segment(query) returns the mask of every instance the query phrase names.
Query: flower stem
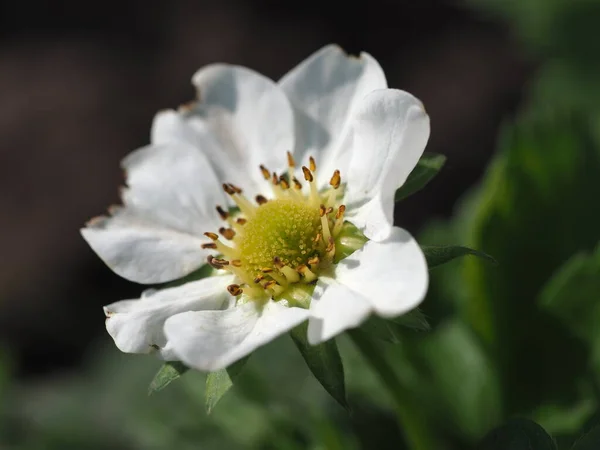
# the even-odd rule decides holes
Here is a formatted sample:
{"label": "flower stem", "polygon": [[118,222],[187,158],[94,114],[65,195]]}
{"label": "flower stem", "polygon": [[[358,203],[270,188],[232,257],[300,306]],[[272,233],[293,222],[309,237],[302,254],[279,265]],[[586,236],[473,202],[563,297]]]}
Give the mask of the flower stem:
{"label": "flower stem", "polygon": [[411,450],[429,450],[439,448],[430,430],[428,430],[420,410],[414,403],[410,392],[406,389],[398,378],[394,370],[380,350],[365,333],[358,329],[348,330],[348,334],[360,352],[376,371],[393,398],[399,424],[404,434],[406,443]]}

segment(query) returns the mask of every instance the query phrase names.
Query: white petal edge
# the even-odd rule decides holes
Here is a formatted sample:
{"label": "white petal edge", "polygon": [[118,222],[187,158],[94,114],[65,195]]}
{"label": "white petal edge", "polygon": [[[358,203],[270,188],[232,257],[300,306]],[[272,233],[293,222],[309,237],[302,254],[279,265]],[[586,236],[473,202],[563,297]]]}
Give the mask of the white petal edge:
{"label": "white petal edge", "polygon": [[308,310],[294,307],[288,307],[269,300],[262,308],[253,301],[224,311],[189,312],[176,315],[168,319],[165,324],[165,333],[172,346],[174,353],[187,365],[202,371],[213,371],[225,368],[240,359],[306,320],[309,314]]}
{"label": "white petal edge", "polygon": [[185,141],[192,144],[209,158],[220,180],[238,185],[252,197],[266,186],[258,165],[263,164],[271,170],[280,172],[286,168],[286,152],[294,147],[294,121],[292,108],[285,94],[274,81],[248,68],[225,64],[210,64],[196,72],[192,81],[198,92],[198,101],[181,108],[178,112],[172,111],[161,112],[155,118],[152,129],[152,140],[156,143]]}
{"label": "white petal edge", "polygon": [[191,235],[164,228],[132,214],[124,209],[116,209],[111,217],[101,217],[94,219],[80,231],[84,239],[109,268],[121,277],[137,283],[148,284],[167,282],[187,275],[204,264],[210,251],[200,248],[205,241]]}
{"label": "white petal edge", "polygon": [[173,315],[188,311],[209,310],[220,309],[228,305],[231,298],[225,287],[232,282],[233,277],[229,275],[204,278],[198,281],[187,283],[181,286],[159,290],[152,289],[145,291],[139,299],[121,301],[105,306],[104,310],[106,317],[106,328],[118,348],[125,353],[139,353],[144,354],[158,352],[163,359],[172,360],[174,356],[163,330],[165,321]]}
{"label": "white petal edge", "polygon": [[311,316],[309,322],[307,335],[308,341],[311,345],[317,345],[334,337],[345,330],[357,327],[371,314],[373,308],[370,302],[366,298],[333,279],[325,279],[321,278],[317,284],[310,307]]}
{"label": "white petal edge", "polygon": [[386,89],[373,92],[364,99],[353,119],[354,138],[352,156],[347,177],[348,183],[344,200],[348,208],[347,218],[364,232],[368,239],[379,240],[385,239],[392,230],[395,191],[404,183],[422,155],[429,137],[430,130],[429,119],[421,102],[409,93],[393,89]]}
{"label": "white petal edge", "polygon": [[308,340],[312,344],[317,344],[327,340],[344,330],[359,326],[371,312],[386,318],[398,316],[417,307],[425,297],[429,280],[426,260],[418,244],[406,230],[394,226],[390,236],[383,242],[370,241],[362,248],[340,262],[335,268],[335,282],[324,286],[324,291],[320,298],[315,298],[311,304],[311,318],[309,322]]}
{"label": "white petal edge", "polygon": [[364,52],[357,57],[348,55],[338,45],[328,45],[314,53],[285,75],[279,82],[291,101],[295,113],[296,135],[296,147],[295,151],[297,160],[306,164],[308,156],[315,156],[321,173],[326,174],[318,180],[325,183],[336,168],[344,172],[349,162],[352,137],[349,118],[356,107],[369,92],[388,87],[385,75],[378,62],[370,55]]}
{"label": "white petal edge", "polygon": [[174,145],[151,146],[137,150],[126,157],[122,164],[127,171],[128,187],[122,191],[124,207],[111,208],[111,216],[103,216],[92,220],[81,231],[82,236],[109,268],[119,275],[131,281],[148,284],[167,282],[184,276],[203,265],[210,251],[201,248],[202,243],[206,242],[202,232],[217,229],[220,225],[219,217],[214,208],[216,204],[224,204],[224,196],[206,158],[189,145]]}

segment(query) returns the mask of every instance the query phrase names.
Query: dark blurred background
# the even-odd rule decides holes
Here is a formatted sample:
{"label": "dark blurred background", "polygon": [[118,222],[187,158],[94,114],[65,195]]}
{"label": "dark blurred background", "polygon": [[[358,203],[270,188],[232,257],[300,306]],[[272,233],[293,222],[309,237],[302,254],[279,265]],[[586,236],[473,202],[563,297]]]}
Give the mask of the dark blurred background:
{"label": "dark blurred background", "polygon": [[87,347],[105,329],[101,305],[139,294],[141,287],[120,279],[105,267],[80,237],[78,230],[86,221],[118,201],[118,186],[123,182],[118,163],[128,152],[147,143],[153,113],[189,101],[194,93],[189,79],[197,68],[218,61],[245,65],[276,79],[321,46],[334,41],[353,54],[365,50],[377,58],[385,70],[390,86],[407,90],[422,99],[431,117],[432,134],[427,150],[448,155],[448,164],[428,189],[402,203],[396,212],[398,222],[414,233],[432,217],[448,216],[456,199],[480,177],[492,153],[500,125],[523,101],[523,91],[536,66],[522,53],[505,24],[478,16],[459,2],[436,0],[373,0],[359,5],[323,0],[306,0],[299,2],[226,0],[153,2],[133,0],[93,2],[31,0],[0,5],[0,206],[3,212],[0,221],[0,345],[8,348],[21,376],[39,376],[76,367]]}

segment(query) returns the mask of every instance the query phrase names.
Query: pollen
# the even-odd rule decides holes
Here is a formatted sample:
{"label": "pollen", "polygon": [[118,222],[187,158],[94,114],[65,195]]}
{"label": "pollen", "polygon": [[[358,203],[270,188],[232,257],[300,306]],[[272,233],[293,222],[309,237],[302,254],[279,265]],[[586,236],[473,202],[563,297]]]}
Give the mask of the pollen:
{"label": "pollen", "polygon": [[321,230],[321,220],[318,209],[312,207],[308,204],[291,199],[283,198],[266,203],[256,210],[256,214],[245,224],[243,234],[237,243],[242,264],[251,275],[255,276],[261,272],[261,268],[273,266],[275,261],[279,260],[282,265],[290,267],[294,269],[301,265],[306,264],[309,259],[319,252],[319,245],[315,241],[315,237]]}

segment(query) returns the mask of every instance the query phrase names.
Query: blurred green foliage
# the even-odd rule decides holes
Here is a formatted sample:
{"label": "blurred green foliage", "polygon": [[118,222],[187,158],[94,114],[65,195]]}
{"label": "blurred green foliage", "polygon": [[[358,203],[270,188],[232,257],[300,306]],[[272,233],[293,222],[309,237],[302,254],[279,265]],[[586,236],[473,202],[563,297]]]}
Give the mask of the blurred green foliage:
{"label": "blurred green foliage", "polygon": [[[508,23],[538,68],[522,111],[504,127],[495,156],[481,183],[458,202],[452,219],[432,221],[418,239],[426,246],[464,245],[492,255],[499,264],[485,264],[478,258],[459,258],[431,271],[431,288],[421,310],[395,322],[372,319],[362,329],[377,338],[404,388],[419,401],[413,406],[442,444],[440,449],[563,449],[584,450],[600,448],[600,252],[600,210],[600,40],[596,38],[600,15],[600,2],[591,0],[469,0],[469,4],[481,14]],[[17,382],[11,379],[10,359],[0,354],[0,449],[290,449],[399,449],[403,441],[388,393],[348,340],[343,336],[337,340],[343,360],[350,415],[333,400],[311,374],[291,340],[285,337],[256,352],[235,379],[235,385],[209,416],[204,410],[205,376],[191,371],[163,391],[146,397],[146,386],[161,363],[148,358],[121,355],[106,338],[81,373],[42,381]],[[398,199],[420,190],[443,165],[444,159],[429,154]]]}

